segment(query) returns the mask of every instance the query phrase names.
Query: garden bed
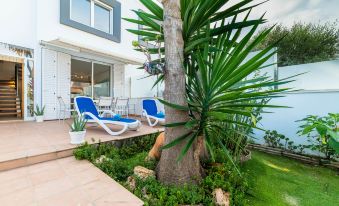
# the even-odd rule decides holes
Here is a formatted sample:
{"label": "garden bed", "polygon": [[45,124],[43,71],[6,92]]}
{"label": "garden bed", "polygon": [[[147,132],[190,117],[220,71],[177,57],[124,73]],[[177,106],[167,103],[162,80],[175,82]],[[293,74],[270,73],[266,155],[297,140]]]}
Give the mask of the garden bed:
{"label": "garden bed", "polygon": [[100,143],[91,145],[87,144],[81,146],[74,151],[74,154],[77,159],[87,159],[104,172],[114,179],[144,201],[145,205],[198,205],[214,205],[215,200],[213,192],[217,189],[224,191],[229,197],[230,205],[238,205],[236,206],[246,205],[246,195],[248,188],[247,179],[243,176],[239,175],[232,165],[223,163],[215,164],[204,163],[206,175],[202,181],[197,185],[173,186],[164,185],[157,181],[154,175],[145,179],[140,177],[135,174],[135,168],[139,168],[143,167],[144,171],[151,170],[156,170],[157,162],[145,160],[149,152],[155,141],[156,135],[150,135],[148,136],[135,138],[131,141],[117,143],[112,144],[104,143]]}

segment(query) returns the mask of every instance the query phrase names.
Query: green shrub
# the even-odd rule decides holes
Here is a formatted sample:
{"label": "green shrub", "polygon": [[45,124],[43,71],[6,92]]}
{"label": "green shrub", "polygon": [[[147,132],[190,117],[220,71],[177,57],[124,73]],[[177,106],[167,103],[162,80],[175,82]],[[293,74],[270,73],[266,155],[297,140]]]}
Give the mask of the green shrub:
{"label": "green shrub", "polygon": [[275,42],[283,38],[277,45],[278,49],[278,66],[285,66],[323,61],[335,59],[338,57],[339,39],[339,30],[337,22],[333,23],[319,24],[308,23],[310,24],[299,23],[295,23],[291,28],[281,25],[277,25],[268,36],[268,37],[257,46],[256,49],[260,50],[265,48]]}
{"label": "green shrub", "polygon": [[[210,166],[206,170],[206,176],[202,182],[198,185],[173,186],[163,185],[154,178],[150,178],[143,180],[136,178],[137,186],[132,192],[144,201],[146,206],[149,205],[162,206],[203,204],[204,205],[213,205],[213,197],[212,193],[215,188],[220,188],[231,193],[231,205],[246,205],[245,196],[248,186],[245,176],[241,176],[231,164],[227,164],[227,159],[221,149],[216,151],[216,161],[221,163],[216,166],[211,166],[210,162],[205,163]],[[133,170],[135,166],[142,166],[154,170],[157,163],[156,161],[145,161],[146,156],[153,145],[157,135],[151,135],[143,137],[135,138],[122,144],[120,148],[113,144],[105,143],[91,144],[86,143],[74,150],[74,154],[77,159],[87,159],[108,175],[122,184],[126,186],[126,181],[128,177],[133,175]],[[98,161],[103,154],[106,157]]]}

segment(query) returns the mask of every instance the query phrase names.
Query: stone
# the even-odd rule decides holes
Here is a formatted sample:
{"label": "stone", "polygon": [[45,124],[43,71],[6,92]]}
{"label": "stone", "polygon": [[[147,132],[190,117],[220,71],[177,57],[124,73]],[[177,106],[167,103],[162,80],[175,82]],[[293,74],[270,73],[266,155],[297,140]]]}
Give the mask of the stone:
{"label": "stone", "polygon": [[136,181],[134,177],[133,176],[129,176],[127,179],[126,183],[131,191],[134,191],[136,187]]}
{"label": "stone", "polygon": [[213,195],[214,199],[216,205],[221,206],[229,206],[230,204],[230,193],[228,192],[224,192],[221,188],[217,188],[213,191]]}
{"label": "stone", "polygon": [[110,159],[108,158],[104,155],[102,155],[94,161],[96,162],[94,163],[98,164],[103,163],[101,162],[106,161]]}
{"label": "stone", "polygon": [[136,166],[134,169],[134,174],[141,179],[147,179],[149,177],[154,177],[155,179],[155,172],[152,170],[150,170],[144,167],[140,166]]}

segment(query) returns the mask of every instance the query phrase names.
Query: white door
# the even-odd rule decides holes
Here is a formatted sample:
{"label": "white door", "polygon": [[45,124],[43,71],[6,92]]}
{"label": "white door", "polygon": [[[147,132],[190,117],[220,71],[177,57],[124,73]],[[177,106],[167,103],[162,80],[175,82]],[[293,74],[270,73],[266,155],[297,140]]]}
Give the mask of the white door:
{"label": "white door", "polygon": [[[71,102],[70,99],[71,75],[71,56],[67,54],[59,52],[58,51],[57,66],[57,97],[61,97],[65,104],[69,110]],[[70,112],[66,112],[65,114],[65,118],[70,118]],[[57,110],[58,112],[60,108],[60,104],[58,102],[57,106]],[[63,117],[64,113],[61,113],[62,117]]]}
{"label": "white door", "polygon": [[57,100],[56,96],[57,94],[57,52],[52,50],[47,49],[43,49],[42,52],[42,105],[45,106],[45,112],[44,117],[46,120],[50,120],[57,119],[57,110],[56,106]]}

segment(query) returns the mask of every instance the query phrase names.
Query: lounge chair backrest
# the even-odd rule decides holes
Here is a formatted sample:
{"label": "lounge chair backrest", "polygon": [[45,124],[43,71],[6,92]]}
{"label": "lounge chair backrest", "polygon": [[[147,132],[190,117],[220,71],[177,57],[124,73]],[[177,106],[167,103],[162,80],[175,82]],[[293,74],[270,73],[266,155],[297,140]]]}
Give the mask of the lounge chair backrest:
{"label": "lounge chair backrest", "polygon": [[155,100],[149,99],[145,100],[143,100],[143,109],[146,110],[147,114],[150,115],[156,115],[158,113],[157,106]]}
{"label": "lounge chair backrest", "polygon": [[113,103],[113,97],[100,97],[99,99],[98,106],[101,107],[112,107]]}
{"label": "lounge chair backrest", "polygon": [[99,114],[95,105],[92,99],[88,97],[76,97],[75,99],[77,108],[81,115],[83,112],[87,112],[91,113],[97,117],[99,116]]}

